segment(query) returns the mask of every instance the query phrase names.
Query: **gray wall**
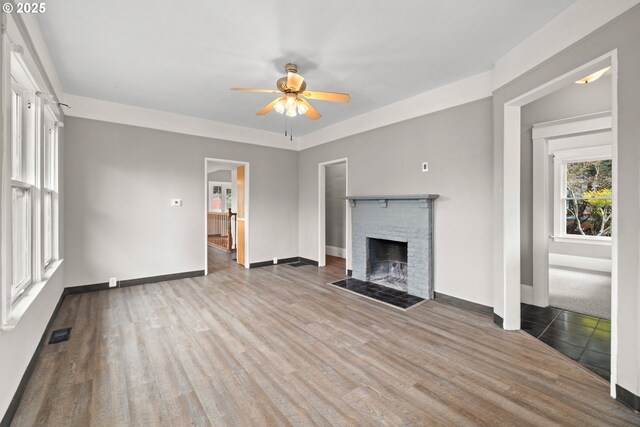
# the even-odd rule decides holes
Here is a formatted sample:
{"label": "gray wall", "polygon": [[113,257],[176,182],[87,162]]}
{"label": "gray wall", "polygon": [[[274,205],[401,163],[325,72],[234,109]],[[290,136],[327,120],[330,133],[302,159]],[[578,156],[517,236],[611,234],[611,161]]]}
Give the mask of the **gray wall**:
{"label": "gray wall", "polygon": [[[521,268],[521,284],[532,285],[533,281],[532,262],[533,251],[532,238],[532,215],[548,214],[539,211],[533,204],[532,179],[533,154],[532,128],[534,124],[593,113],[611,110],[611,78],[609,74],[596,81],[586,85],[572,84],[523,107],[521,119]],[[610,247],[605,246],[570,244],[552,245],[552,252],[581,256],[586,256],[600,258],[610,258]]]}
{"label": "gray wall", "polygon": [[[317,231],[318,211],[318,163],[348,157],[349,195],[438,193],[442,196],[435,203],[435,291],[487,305],[492,305],[491,268],[492,179],[493,175],[492,148],[492,101],[488,98],[482,100],[359,134],[299,152],[299,244],[300,256],[318,260],[318,238]],[[429,161],[430,172],[421,172],[422,161]]]}
{"label": "gray wall", "polygon": [[326,245],[346,249],[346,212],[345,208],[346,186],[346,163],[338,163],[340,164],[328,165],[325,169],[326,173],[325,178],[325,205]]}
{"label": "gray wall", "polygon": [[[297,229],[297,152],[185,135],[137,127],[71,117],[65,121],[66,147],[64,155],[66,225],[66,286],[74,286],[105,282],[110,276],[121,280],[205,269],[205,157],[250,162],[250,262],[297,256]],[[170,198],[182,198],[183,207],[170,207]]]}
{"label": "gray wall", "polygon": [[231,174],[231,170],[219,170],[217,171],[211,172],[207,174],[207,177],[208,181],[223,182],[229,182],[229,184],[232,180]]}
{"label": "gray wall", "polygon": [[500,317],[504,315],[503,269],[501,261],[504,257],[504,249],[500,243],[504,241],[502,201],[503,202],[504,104],[552,80],[609,52],[616,50],[619,67],[617,96],[618,102],[618,216],[619,226],[617,239],[618,257],[615,267],[618,271],[618,295],[614,302],[618,307],[617,321],[618,331],[617,376],[613,381],[636,395],[640,395],[640,320],[638,308],[640,304],[640,223],[637,218],[640,201],[640,124],[640,52],[638,44],[640,37],[640,6],[634,6],[631,10],[563,51],[531,71],[494,92],[494,190],[496,206],[493,215],[495,224],[494,301],[494,310]]}

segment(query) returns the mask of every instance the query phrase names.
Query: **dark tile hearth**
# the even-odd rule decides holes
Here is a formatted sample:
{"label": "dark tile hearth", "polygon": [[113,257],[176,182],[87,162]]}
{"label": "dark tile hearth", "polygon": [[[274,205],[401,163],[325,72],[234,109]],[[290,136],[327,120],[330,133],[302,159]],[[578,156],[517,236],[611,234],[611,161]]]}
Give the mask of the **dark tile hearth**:
{"label": "dark tile hearth", "polygon": [[569,357],[608,381],[610,380],[610,354],[611,326],[609,320],[551,307],[545,308],[522,304],[521,309],[521,329]]}
{"label": "dark tile hearth", "polygon": [[329,284],[364,296],[393,306],[401,309],[406,310],[424,301],[424,299],[416,296],[411,295],[406,292],[379,285],[375,283],[363,281],[351,278],[346,279],[330,283]]}

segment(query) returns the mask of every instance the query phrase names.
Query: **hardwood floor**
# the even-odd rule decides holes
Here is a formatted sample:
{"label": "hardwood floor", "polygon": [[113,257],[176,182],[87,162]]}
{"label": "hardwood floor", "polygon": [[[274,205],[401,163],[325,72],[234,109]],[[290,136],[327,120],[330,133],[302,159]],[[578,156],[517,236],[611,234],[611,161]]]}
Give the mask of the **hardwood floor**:
{"label": "hardwood floor", "polygon": [[639,425],[640,416],[610,398],[607,383],[524,332],[505,332],[494,325],[489,317],[430,300],[406,313],[326,285],[344,275],[344,268],[331,263],[325,268],[280,265],[247,270],[232,262],[206,277],[67,296],[52,328],[73,327],[70,341],[44,347],[12,425],[85,426],[292,425]]}
{"label": "hardwood floor", "polygon": [[208,274],[213,274],[228,269],[232,265],[237,266],[236,259],[236,252],[226,252],[208,245],[207,248],[207,252]]}
{"label": "hardwood floor", "polygon": [[344,272],[345,270],[345,259],[343,258],[327,255],[326,256],[326,265],[330,267],[340,268],[339,269]]}

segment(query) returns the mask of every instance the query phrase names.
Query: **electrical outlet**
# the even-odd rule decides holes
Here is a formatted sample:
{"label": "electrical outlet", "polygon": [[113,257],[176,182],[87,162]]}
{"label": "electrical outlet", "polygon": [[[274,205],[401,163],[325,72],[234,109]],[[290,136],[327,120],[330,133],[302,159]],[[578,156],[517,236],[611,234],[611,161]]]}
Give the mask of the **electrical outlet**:
{"label": "electrical outlet", "polygon": [[423,162],[422,165],[422,169],[420,169],[424,172],[428,171],[428,162]]}
{"label": "electrical outlet", "polygon": [[117,285],[117,278],[113,277],[111,278],[109,278],[109,287],[116,287]]}
{"label": "electrical outlet", "polygon": [[279,258],[275,257],[273,259],[273,264],[278,264],[278,259]]}

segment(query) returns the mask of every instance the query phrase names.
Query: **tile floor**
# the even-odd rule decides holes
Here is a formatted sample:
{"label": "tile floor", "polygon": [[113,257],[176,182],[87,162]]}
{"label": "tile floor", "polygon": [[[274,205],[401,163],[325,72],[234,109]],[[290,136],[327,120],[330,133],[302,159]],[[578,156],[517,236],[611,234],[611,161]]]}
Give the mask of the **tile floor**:
{"label": "tile floor", "polygon": [[410,308],[424,301],[424,299],[416,296],[411,295],[405,292],[380,285],[371,282],[367,282],[352,278],[337,281],[330,284],[365,296],[405,310]]}
{"label": "tile floor", "polygon": [[610,320],[586,315],[552,307],[543,308],[530,305],[522,304],[521,315],[521,326],[522,330],[532,335],[609,381],[610,377],[610,355],[611,327]]}

